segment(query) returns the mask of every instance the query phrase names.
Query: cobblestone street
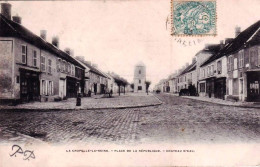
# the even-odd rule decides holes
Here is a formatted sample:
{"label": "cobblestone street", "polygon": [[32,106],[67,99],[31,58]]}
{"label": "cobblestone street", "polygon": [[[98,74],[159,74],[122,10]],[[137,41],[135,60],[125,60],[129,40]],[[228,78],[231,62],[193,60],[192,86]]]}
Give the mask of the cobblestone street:
{"label": "cobblestone street", "polygon": [[76,143],[76,142],[101,144],[105,142],[110,142],[118,144],[136,144],[158,142],[191,143],[202,142],[208,143],[235,142],[260,142],[260,114],[259,109],[249,108],[244,108],[225,106],[175,96],[171,96],[166,94],[158,94],[157,97],[164,102],[162,105],[139,108],[113,109],[95,110],[38,111],[22,111],[2,110],[0,113],[0,140],[3,141],[23,141],[20,134],[42,140],[43,142],[58,143]]}

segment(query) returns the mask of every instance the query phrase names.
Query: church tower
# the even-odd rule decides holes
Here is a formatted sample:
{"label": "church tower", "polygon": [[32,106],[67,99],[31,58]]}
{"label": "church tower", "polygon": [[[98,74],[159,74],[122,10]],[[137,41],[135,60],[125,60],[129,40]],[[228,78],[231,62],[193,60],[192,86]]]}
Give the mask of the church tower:
{"label": "church tower", "polygon": [[134,92],[146,92],[146,87],[145,83],[146,79],[146,68],[144,64],[144,63],[141,62],[139,63],[135,66],[134,77]]}

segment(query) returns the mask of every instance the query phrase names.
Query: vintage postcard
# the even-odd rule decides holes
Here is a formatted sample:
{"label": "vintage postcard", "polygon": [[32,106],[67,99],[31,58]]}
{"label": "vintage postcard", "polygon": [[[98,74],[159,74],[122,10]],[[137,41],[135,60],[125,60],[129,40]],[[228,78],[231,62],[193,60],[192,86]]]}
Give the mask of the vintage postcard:
{"label": "vintage postcard", "polygon": [[29,167],[74,167],[97,166],[260,166],[260,160],[260,0],[100,0],[31,1],[0,1],[1,10],[0,15],[0,167],[24,166]]}

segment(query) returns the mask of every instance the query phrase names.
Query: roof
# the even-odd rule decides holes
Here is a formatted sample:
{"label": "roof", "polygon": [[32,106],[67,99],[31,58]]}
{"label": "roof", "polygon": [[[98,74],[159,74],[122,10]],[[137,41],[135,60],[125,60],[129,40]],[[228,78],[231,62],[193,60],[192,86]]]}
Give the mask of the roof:
{"label": "roof", "polygon": [[16,37],[22,39],[27,42],[33,45],[50,52],[65,60],[74,64],[84,69],[84,67],[73,58],[69,55],[63,51],[59,49],[50,43],[44,40],[40,37],[36,35],[32,32],[26,28],[22,25],[15,22],[6,18],[6,17],[1,14],[0,15],[0,36],[3,37]]}
{"label": "roof", "polygon": [[98,69],[92,66],[88,63],[83,61],[79,61],[81,62],[87,67],[91,70],[90,71],[98,75],[103,77],[108,78],[105,74],[104,74]]}
{"label": "roof", "polygon": [[196,61],[194,61],[194,62],[186,67],[179,75],[179,76],[191,71],[195,70],[196,68]]}
{"label": "roof", "polygon": [[113,73],[109,73],[110,76],[113,77],[114,81],[115,79],[115,82],[120,84],[127,85],[128,84],[127,80],[121,77],[117,74]]}
{"label": "roof", "polygon": [[260,43],[260,20],[258,21],[246,29],[242,32],[231,42],[222,50],[221,54],[225,55],[229,55],[234,53],[245,47],[252,46]]}
{"label": "roof", "polygon": [[199,66],[201,67],[208,64],[213,61],[219,58],[219,55],[218,54],[227,44],[224,46],[224,44],[214,44],[216,45],[212,45],[212,47],[209,47],[207,48],[212,55],[203,63]]}
{"label": "roof", "polygon": [[221,49],[216,53],[214,54],[207,60],[201,65],[201,67],[206,65],[210,63],[215,60],[224,56],[227,56],[236,52],[239,51],[239,50],[249,46],[253,46],[260,43],[260,21],[258,21],[252,25],[238,35],[235,39],[231,40]]}
{"label": "roof", "polygon": [[141,61],[137,63],[136,66],[145,66],[145,64]]}

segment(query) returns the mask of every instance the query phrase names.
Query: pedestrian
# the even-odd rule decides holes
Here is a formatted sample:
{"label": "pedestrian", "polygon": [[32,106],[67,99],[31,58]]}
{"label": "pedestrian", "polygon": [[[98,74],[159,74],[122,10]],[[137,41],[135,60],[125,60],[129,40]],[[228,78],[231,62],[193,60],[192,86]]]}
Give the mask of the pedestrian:
{"label": "pedestrian", "polygon": [[88,93],[88,97],[91,97],[91,90],[89,88]]}

